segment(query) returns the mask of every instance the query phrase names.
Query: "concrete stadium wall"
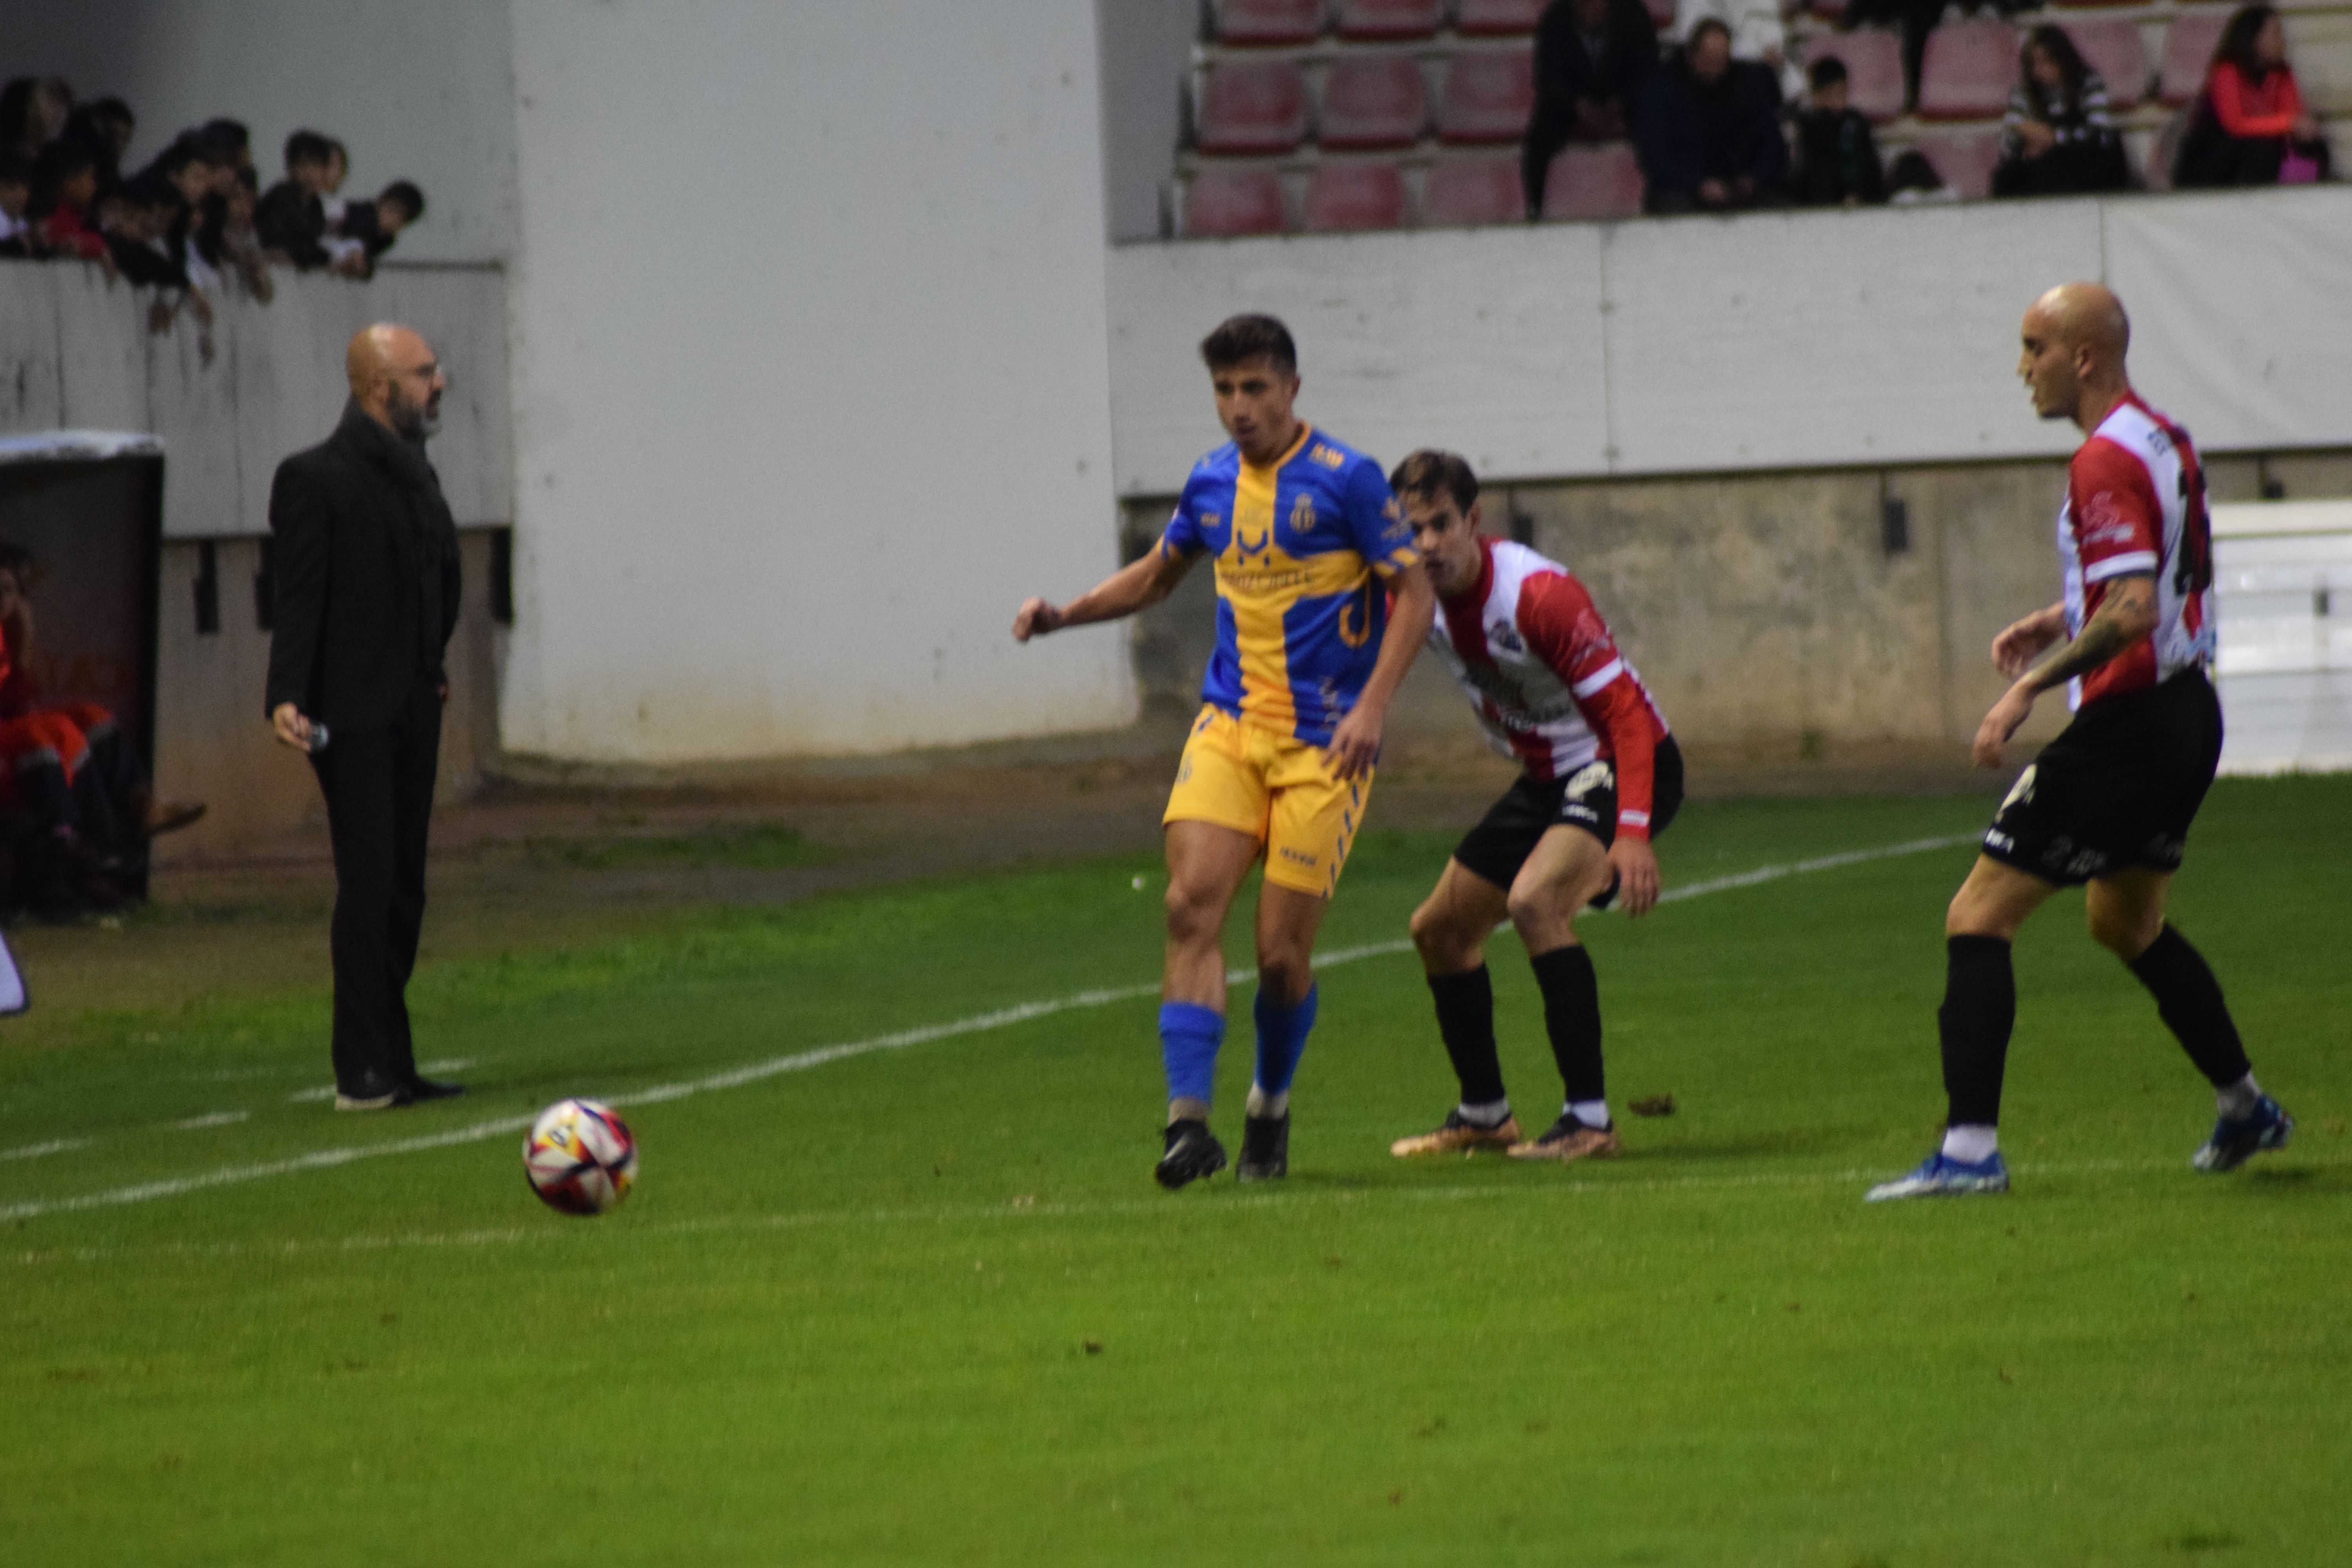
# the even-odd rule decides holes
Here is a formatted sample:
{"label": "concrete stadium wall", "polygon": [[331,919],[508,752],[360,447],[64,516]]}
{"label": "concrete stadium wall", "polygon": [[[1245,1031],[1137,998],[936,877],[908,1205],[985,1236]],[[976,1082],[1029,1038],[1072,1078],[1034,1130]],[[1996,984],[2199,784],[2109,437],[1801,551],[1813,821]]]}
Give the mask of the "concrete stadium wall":
{"label": "concrete stadium wall", "polygon": [[1160,236],[1160,195],[1176,168],[1176,150],[1182,127],[1181,91],[1200,31],[1201,9],[1192,0],[1096,0],[1101,57],[1104,167],[1109,238],[1114,242],[1156,239]]}
{"label": "concrete stadium wall", "polygon": [[1098,67],[1092,0],[1038,0],[1014,8],[926,0],[775,5],[730,0],[691,5],[519,0],[514,8],[521,245],[514,275],[518,629],[500,719],[509,749],[581,761],[663,763],[876,751],[1099,728],[1132,716],[1130,673],[1115,643],[1075,638],[1016,648],[1006,629],[1021,597],[1091,582],[1115,563]]}
{"label": "concrete stadium wall", "polygon": [[2035,421],[2014,376],[2019,317],[2042,289],[2072,279],[2105,279],[2134,310],[2136,380],[2214,453],[2352,445],[2352,188],[1849,211],[1120,247],[1112,254],[1113,416],[1120,494],[1173,493],[1199,453],[1219,441],[1194,345],[1211,324],[1236,310],[1269,310],[1287,319],[1301,345],[1304,413],[1389,461],[1423,444],[1452,447],[1496,479],[1538,479],[1856,466],[2056,456],[2072,448],[2072,428]]}
{"label": "concrete stadium wall", "polygon": [[352,159],[345,196],[370,196],[394,178],[413,178],[427,194],[424,221],[401,237],[396,254],[408,260],[484,261],[510,257],[516,243],[510,34],[505,0],[409,0],[367,5],[320,4],[318,0],[8,0],[0,29],[6,74],[62,75],[83,99],[119,95],[138,116],[133,167],[163,148],[180,130],[220,115],[246,121],[253,134],[256,165],[265,186],[281,175],[283,140],[294,129],[317,129],[344,141]]}

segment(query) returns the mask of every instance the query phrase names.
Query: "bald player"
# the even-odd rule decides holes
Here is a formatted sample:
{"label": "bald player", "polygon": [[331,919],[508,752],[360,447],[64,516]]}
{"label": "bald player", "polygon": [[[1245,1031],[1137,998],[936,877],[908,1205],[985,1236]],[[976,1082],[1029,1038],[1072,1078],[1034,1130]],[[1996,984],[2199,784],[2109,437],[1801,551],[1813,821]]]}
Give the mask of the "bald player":
{"label": "bald player", "polygon": [[2063,598],[2005,628],[1991,645],[1992,662],[2014,682],[1987,714],[1972,743],[1978,766],[2000,767],[2003,748],[2044,692],[2064,684],[2075,718],[2019,776],[1984,837],[1980,856],[1948,910],[1948,984],[1938,1016],[1948,1110],[1943,1142],[1915,1172],[1871,1189],[1869,1201],[2007,1191],[1996,1129],[2005,1057],[2016,1009],[2011,944],[2030,914],[2061,888],[2085,884],[2089,930],[2152,994],[2162,1019],[2216,1090],[2219,1121],[2191,1162],[2197,1170],[2221,1173],[2287,1142],[2294,1123],[2256,1082],[2216,979],[2198,952],[2165,918],[2167,894],[2221,754],[2221,714],[2207,671],[2213,654],[2210,545],[2200,469],[2187,433],[2138,398],[2126,374],[2128,324],[2120,300],[2101,286],[2078,282],[2049,290],[2024,316],[2020,369],[2039,416],[2073,420],[2087,437],[2074,457],[2057,527]]}
{"label": "bald player", "polygon": [[331,930],[333,984],[332,1051],[339,1110],[383,1110],[463,1092],[417,1074],[404,996],[422,930],[426,844],[446,682],[443,657],[458,616],[461,584],[455,523],[424,450],[447,384],[429,343],[407,327],[377,323],[354,335],[345,356],[351,397],[331,437],[278,465],[269,503],[276,600],[265,709],[278,741],[308,755],[326,801],[338,888]]}

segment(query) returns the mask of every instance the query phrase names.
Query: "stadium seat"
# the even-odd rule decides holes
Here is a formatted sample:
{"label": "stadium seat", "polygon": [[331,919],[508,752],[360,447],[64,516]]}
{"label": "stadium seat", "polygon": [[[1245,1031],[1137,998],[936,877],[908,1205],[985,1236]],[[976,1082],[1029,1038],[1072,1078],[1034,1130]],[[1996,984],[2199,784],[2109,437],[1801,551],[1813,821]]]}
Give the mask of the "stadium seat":
{"label": "stadium seat", "polygon": [[1301,44],[1313,41],[1322,30],[1324,0],[1221,0],[1217,7],[1217,41],[1229,46],[1272,46]]}
{"label": "stadium seat", "polygon": [[1992,173],[2000,157],[2000,137],[1997,132],[1925,138],[1917,145],[1946,183],[1963,197],[1974,199],[1990,196]]}
{"label": "stadium seat", "polygon": [[1428,121],[1428,105],[1424,80],[1418,62],[1407,53],[1342,58],[1331,67],[1325,84],[1319,122],[1318,140],[1324,148],[1349,149],[1408,147],[1420,139]]}
{"label": "stadium seat", "polygon": [[2202,92],[2212,58],[2227,20],[2226,14],[2216,12],[2178,13],[2168,25],[2164,44],[2158,91],[2158,101],[2170,108],[2189,103]]}
{"label": "stadium seat", "polygon": [[1456,144],[1514,142],[1523,138],[1534,102],[1533,60],[1532,50],[1473,50],[1455,53],[1449,66],[1436,116],[1440,139]]}
{"label": "stadium seat", "polygon": [[1555,156],[1547,175],[1542,212],[1545,218],[1558,220],[1609,220],[1638,216],[1643,209],[1644,184],[1638,162],[1629,143],[1612,142],[1597,145],[1570,145]]}
{"label": "stadium seat", "polygon": [[1329,162],[1317,167],[1308,184],[1304,203],[1304,228],[1307,232],[1324,233],[1404,227],[1408,216],[1406,190],[1401,171],[1391,163]]}
{"label": "stadium seat", "polygon": [[1843,34],[1817,35],[1807,46],[1804,58],[1807,66],[1822,58],[1834,57],[1844,62],[1849,73],[1849,95],[1852,107],[1877,124],[1891,121],[1903,113],[1905,96],[1899,36],[1891,30],[1864,28]]}
{"label": "stadium seat", "polygon": [[1927,37],[1922,67],[1917,114],[1927,120],[1974,120],[2001,116],[2019,77],[2019,34],[2007,24],[1987,21],[1964,21],[1937,27]]}
{"label": "stadium seat", "polygon": [[1676,0],[1645,0],[1645,8],[1663,37],[1670,36],[1675,18]]}
{"label": "stadium seat", "polygon": [[1282,233],[1286,226],[1283,189],[1279,176],[1268,168],[1207,168],[1194,174],[1186,190],[1184,232],[1189,238],[1227,237]]}
{"label": "stadium seat", "polygon": [[1455,19],[1455,32],[1466,37],[1516,37],[1534,34],[1548,0],[1459,0]]}
{"label": "stadium seat", "polygon": [[2095,17],[2063,23],[2063,29],[2092,68],[2105,80],[2112,110],[2128,111],[2145,98],[2148,85],[2149,69],[2137,23],[2124,19]]}
{"label": "stadium seat", "polygon": [[1286,60],[1228,61],[1208,71],[1198,124],[1198,144],[1202,152],[1219,154],[1266,154],[1290,152],[1305,140],[1307,123],[1307,95],[1304,76],[1296,65]]}
{"label": "stadium seat", "polygon": [[1430,165],[1423,205],[1425,224],[1446,226],[1506,223],[1524,220],[1526,208],[1518,161],[1512,157],[1440,159]]}
{"label": "stadium seat", "polygon": [[1813,16],[1833,23],[1842,21],[1849,6],[1848,0],[1811,0],[1807,7]]}
{"label": "stadium seat", "polygon": [[1404,40],[1433,37],[1444,21],[1444,0],[1340,0],[1337,28],[1339,37],[1351,41]]}

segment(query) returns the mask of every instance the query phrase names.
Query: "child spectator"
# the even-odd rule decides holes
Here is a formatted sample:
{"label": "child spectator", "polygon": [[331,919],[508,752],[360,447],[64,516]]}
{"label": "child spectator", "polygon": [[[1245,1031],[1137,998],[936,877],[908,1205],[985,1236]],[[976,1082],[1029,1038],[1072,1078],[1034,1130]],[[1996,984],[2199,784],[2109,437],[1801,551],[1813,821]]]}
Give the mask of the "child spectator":
{"label": "child spectator", "polygon": [[341,237],[362,246],[370,271],[375,259],[391,247],[400,232],[421,216],[425,205],[424,194],[414,183],[401,179],[386,186],[373,202],[357,201],[347,204],[341,226]]}
{"label": "child spectator", "polygon": [[284,154],[287,176],[261,197],[256,215],[256,226],[263,247],[282,256],[299,269],[310,270],[326,267],[331,258],[321,243],[327,223],[321,197],[329,184],[333,156],[329,139],[313,131],[297,131],[287,139]]}
{"label": "child spectator", "polygon": [[1905,151],[1895,159],[1888,172],[1889,205],[1906,205],[1951,203],[1960,200],[1958,193],[1945,183],[1937,170],[1923,153],[1915,148]]}
{"label": "child spectator", "polygon": [[74,108],[71,89],[62,79],[54,78],[16,78],[0,89],[0,150],[13,151],[28,159],[35,158],[65,130]]}
{"label": "child spectator", "polygon": [[1654,213],[1735,210],[1784,201],[1788,153],[1780,127],[1780,96],[1777,79],[1768,67],[1732,59],[1728,28],[1711,17],[1697,24],[1681,58],[1651,74],[1643,89],[1634,136],[1645,182],[1645,209]]}
{"label": "child spectator", "polygon": [[1540,17],[1535,50],[1536,100],[1522,147],[1522,178],[1529,217],[1539,214],[1549,165],[1559,151],[1570,142],[1614,140],[1629,134],[1642,82],[1657,68],[1659,46],[1655,26],[1642,0],[1553,0]]}
{"label": "child spectator", "polygon": [[184,210],[180,195],[165,177],[150,170],[100,201],[103,237],[118,273],[131,284],[163,289],[187,289],[190,279],[171,251],[167,237],[173,222]]}
{"label": "child spectator", "polygon": [[2114,191],[2125,188],[2130,176],[2123,143],[2110,119],[2105,84],[2097,72],[2090,68],[2063,27],[2045,24],[2031,29],[2020,49],[2020,83],[2012,89],[2004,120],[2000,159],[1992,174],[1993,195],[2018,196]]}
{"label": "child spectator", "polygon": [[1814,62],[1809,71],[1811,106],[1797,121],[1797,165],[1790,190],[1794,201],[1806,205],[1853,205],[1886,200],[1885,179],[1873,130],[1866,117],[1851,108],[1849,70],[1836,56],[1824,56]]}
{"label": "child spectator", "polygon": [[110,97],[79,106],[68,120],[62,137],[88,148],[98,157],[100,190],[110,189],[121,184],[121,164],[134,137],[136,119],[121,99]]}
{"label": "child spectator", "polygon": [[266,256],[256,229],[255,220],[259,199],[257,173],[249,164],[236,170],[230,190],[223,203],[218,226],[200,234],[199,241],[211,247],[205,257],[224,275],[233,271],[254,298],[267,304],[275,296]]}
{"label": "child spectator", "polygon": [[36,218],[40,248],[49,253],[102,261],[110,273],[112,265],[104,238],[93,225],[91,213],[100,190],[97,155],[89,149],[61,140],[46,146],[35,166],[29,211]]}
{"label": "child spectator", "polygon": [[2175,163],[2174,184],[2181,187],[2256,185],[2308,182],[2327,177],[2330,152],[2318,121],[2305,109],[2287,58],[2282,18],[2271,5],[2256,3],[2243,7],[2230,19],[2215,53],[2204,91],[2195,104]]}
{"label": "child spectator", "polygon": [[25,258],[33,256],[34,231],[26,217],[31,190],[31,166],[18,153],[0,149],[0,258]]}

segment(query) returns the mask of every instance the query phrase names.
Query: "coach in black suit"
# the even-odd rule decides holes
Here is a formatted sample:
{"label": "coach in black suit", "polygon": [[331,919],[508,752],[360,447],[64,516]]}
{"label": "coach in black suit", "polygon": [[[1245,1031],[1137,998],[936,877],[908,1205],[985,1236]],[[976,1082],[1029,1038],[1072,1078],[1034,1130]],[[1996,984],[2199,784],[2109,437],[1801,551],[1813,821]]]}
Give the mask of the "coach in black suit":
{"label": "coach in black suit", "polygon": [[425,899],[425,850],[446,681],[443,658],[459,614],[460,568],[456,526],[425,449],[446,384],[429,344],[408,328],[377,324],[356,335],[346,356],[352,397],[332,437],[278,465],[269,502],[277,594],[266,706],[278,740],[309,754],[327,804],[338,889],[331,930],[333,987],[332,1053],[339,1110],[382,1110],[463,1092],[417,1075],[404,994],[417,952]]}

